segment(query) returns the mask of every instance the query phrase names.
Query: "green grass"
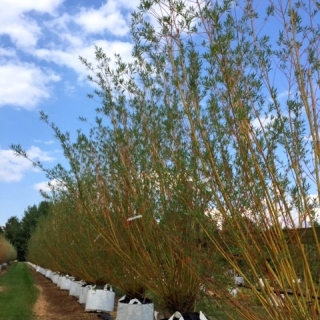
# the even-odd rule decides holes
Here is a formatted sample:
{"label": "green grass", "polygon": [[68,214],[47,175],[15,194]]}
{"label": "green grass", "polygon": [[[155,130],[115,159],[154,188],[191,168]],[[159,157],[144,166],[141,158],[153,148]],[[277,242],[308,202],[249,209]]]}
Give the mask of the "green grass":
{"label": "green grass", "polygon": [[7,272],[0,276],[0,319],[7,320],[29,320],[33,319],[33,311],[32,313],[33,306],[37,299],[38,291],[34,284],[34,279],[27,265],[23,263],[16,263],[9,267]]}

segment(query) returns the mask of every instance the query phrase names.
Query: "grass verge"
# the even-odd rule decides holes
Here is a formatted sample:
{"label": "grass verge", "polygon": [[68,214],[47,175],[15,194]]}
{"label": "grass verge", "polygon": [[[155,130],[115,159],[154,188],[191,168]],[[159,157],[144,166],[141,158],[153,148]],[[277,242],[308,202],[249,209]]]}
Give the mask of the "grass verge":
{"label": "grass verge", "polygon": [[11,320],[19,320],[17,319],[29,320],[33,320],[33,307],[38,295],[38,291],[34,284],[34,279],[26,264],[22,263],[16,263],[9,267],[6,273],[0,276],[0,319]]}

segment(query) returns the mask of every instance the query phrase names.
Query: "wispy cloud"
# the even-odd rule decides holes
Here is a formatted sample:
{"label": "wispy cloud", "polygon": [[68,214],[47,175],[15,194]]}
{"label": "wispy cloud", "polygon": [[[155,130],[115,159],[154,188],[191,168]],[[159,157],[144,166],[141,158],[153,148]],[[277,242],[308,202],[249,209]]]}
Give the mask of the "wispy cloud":
{"label": "wispy cloud", "polygon": [[45,14],[56,15],[56,9],[62,4],[63,0],[53,0],[31,1],[9,0],[0,0],[0,7],[3,8],[0,12],[0,34],[4,34],[8,36],[15,45],[22,48],[26,48],[35,46],[39,38],[42,34],[41,29],[36,20],[25,14],[27,13],[34,12]]}
{"label": "wispy cloud", "polygon": [[88,72],[85,67],[77,57],[81,56],[87,59],[91,62],[95,62],[95,45],[102,48],[111,58],[117,53],[121,54],[124,60],[129,61],[131,58],[131,54],[133,46],[130,42],[115,41],[97,40],[87,44],[82,47],[74,47],[70,46],[63,49],[46,49],[44,48],[35,50],[33,54],[37,57],[44,60],[49,61],[61,66],[65,66],[72,69],[79,75],[78,79],[82,80],[86,79]]}
{"label": "wispy cloud", "polygon": [[44,141],[42,140],[36,139],[32,140],[37,143],[39,143],[49,145],[53,144],[56,142],[53,140]]}
{"label": "wispy cloud", "polygon": [[261,117],[257,118],[252,121],[252,126],[255,128],[260,128],[265,127],[272,123],[275,120],[270,117],[272,116],[267,116],[269,117]]}
{"label": "wispy cloud", "polygon": [[8,62],[8,63],[0,65],[0,107],[2,106],[9,105],[23,108],[29,110],[33,110],[42,101],[51,97],[50,83],[60,81],[60,76],[49,70],[42,70],[34,65],[29,63],[13,62]]}
{"label": "wispy cloud", "polygon": [[11,48],[8,48],[0,47],[0,59],[6,58],[10,57],[8,58],[15,58],[16,56],[16,51]]}
{"label": "wispy cloud", "polygon": [[[60,81],[62,74],[58,75],[51,70],[54,65],[71,69],[77,74],[80,81],[87,79],[88,72],[78,58],[80,56],[86,58],[91,62],[95,62],[95,46],[102,47],[111,60],[117,52],[122,56],[123,60],[128,61],[132,59],[131,53],[133,48],[132,43],[126,39],[122,41],[123,36],[129,35],[130,11],[138,5],[138,0],[128,2],[111,0],[106,1],[99,7],[88,6],[74,7],[72,12],[63,12],[62,0],[25,1],[15,0],[0,0],[0,6],[7,9],[0,11],[0,35],[7,35],[10,40],[6,47],[0,47],[0,106],[10,106],[33,110],[41,103],[52,96],[53,83]],[[27,54],[34,59],[34,63],[25,63],[22,54]],[[51,69],[46,69],[38,63],[51,63]],[[73,91],[72,87],[68,86],[66,90]]]}
{"label": "wispy cloud", "polygon": [[48,193],[52,191],[52,189],[65,189],[65,187],[62,182],[56,179],[52,179],[54,180],[42,182],[34,184],[34,189],[38,191],[42,191],[43,192]]}
{"label": "wispy cloud", "polygon": [[[30,161],[22,157],[17,157],[12,150],[8,149],[0,149],[0,181],[7,182],[17,182],[21,180],[26,172],[35,170],[35,169]],[[26,151],[31,160],[36,161],[47,162],[51,162],[55,160],[55,158],[51,156],[46,152],[35,146],[32,146]]]}
{"label": "wispy cloud", "polygon": [[[292,95],[293,94],[291,91],[291,93],[287,90],[283,90],[283,91],[277,94],[276,96],[278,100],[282,100],[284,98],[289,98],[291,94]],[[273,99],[270,97],[267,99],[271,102],[273,102]]]}
{"label": "wispy cloud", "polygon": [[121,11],[117,1],[111,0],[113,1],[108,0],[104,5],[97,9],[89,8],[81,8],[81,11],[74,17],[73,21],[81,27],[85,33],[91,34],[98,34],[106,31],[114,35],[119,36],[123,36],[129,33],[129,29],[128,22],[123,15]]}
{"label": "wispy cloud", "polygon": [[73,94],[75,90],[76,87],[73,85],[72,85],[67,81],[65,81],[64,84],[64,92],[69,96]]}

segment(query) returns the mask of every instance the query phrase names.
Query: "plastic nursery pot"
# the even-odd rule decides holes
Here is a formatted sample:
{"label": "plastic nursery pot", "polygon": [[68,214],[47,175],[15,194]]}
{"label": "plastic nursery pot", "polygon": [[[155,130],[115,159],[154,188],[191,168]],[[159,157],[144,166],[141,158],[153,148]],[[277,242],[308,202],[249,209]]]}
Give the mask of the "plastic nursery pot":
{"label": "plastic nursery pot", "polygon": [[86,312],[98,311],[103,312],[113,311],[114,307],[114,302],[115,294],[113,291],[111,286],[106,285],[103,289],[98,289],[94,286],[90,288],[87,294],[85,309]]}
{"label": "plastic nursery pot", "polygon": [[116,320],[128,320],[126,319],[135,320],[153,320],[154,318],[154,306],[150,299],[129,299],[125,297],[127,296],[123,296],[123,297],[119,299],[118,303]]}

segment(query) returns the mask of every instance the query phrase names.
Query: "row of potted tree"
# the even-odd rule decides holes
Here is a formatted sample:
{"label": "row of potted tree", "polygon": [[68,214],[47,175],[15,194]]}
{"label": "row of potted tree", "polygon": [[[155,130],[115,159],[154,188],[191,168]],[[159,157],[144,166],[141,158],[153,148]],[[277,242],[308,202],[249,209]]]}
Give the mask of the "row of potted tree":
{"label": "row of potted tree", "polygon": [[[212,274],[206,270],[218,270],[219,260],[214,255],[210,257],[207,249],[200,249],[198,236],[192,240],[193,232],[186,230],[183,239],[183,221],[176,222],[181,225],[171,226],[167,231],[164,222],[158,223],[154,218],[147,221],[148,215],[130,221],[130,217],[115,215],[111,224],[101,212],[95,211],[95,216],[90,215],[85,211],[80,212],[71,201],[72,197],[68,195],[64,200],[61,199],[52,205],[50,214],[47,218],[40,222],[29,242],[28,251],[28,260],[47,269],[74,276],[76,280],[84,280],[87,284],[103,287],[107,284],[112,284],[119,294],[125,294],[127,303],[133,299],[137,299],[143,304],[149,304],[149,311],[151,297],[158,309],[169,315],[177,311],[184,313],[195,311],[196,303],[200,296],[200,289],[202,282],[201,273]],[[91,207],[97,210],[96,205]]]}
{"label": "row of potted tree", "polygon": [[0,233],[0,272],[2,268],[2,267],[6,267],[8,262],[10,262],[16,259],[17,255],[16,249],[12,246],[10,242],[2,235]]}
{"label": "row of potted tree", "polygon": [[[90,128],[88,132],[78,131],[76,141],[63,132],[42,112],[41,119],[51,126],[69,162],[68,169],[60,165],[47,171],[48,177],[60,183],[58,187],[53,187],[51,215],[36,230],[29,244],[29,260],[48,268],[73,275],[92,283],[111,283],[130,298],[144,299],[148,295],[165,310],[184,313],[196,311],[198,298],[202,295],[224,309],[227,316],[249,319],[316,319],[320,313],[319,294],[319,274],[310,260],[298,229],[308,223],[314,240],[314,259],[319,262],[320,251],[317,229],[317,211],[320,195],[318,98],[316,94],[319,83],[319,38],[313,26],[319,13],[315,4],[294,6],[291,2],[285,7],[276,2],[258,10],[249,0],[242,3],[227,0],[216,2],[170,1],[142,1],[137,12],[132,14],[131,31],[134,47],[132,61],[126,64],[118,55],[113,63],[100,48],[96,48],[96,62],[80,59],[90,72],[89,78],[98,88],[92,96],[102,100],[94,121],[82,119]],[[242,278],[257,303],[241,301],[229,292],[233,283],[233,271]],[[270,36],[268,28],[256,29],[260,22],[262,26],[279,26],[279,37]],[[16,152],[28,157],[17,145]]]}

